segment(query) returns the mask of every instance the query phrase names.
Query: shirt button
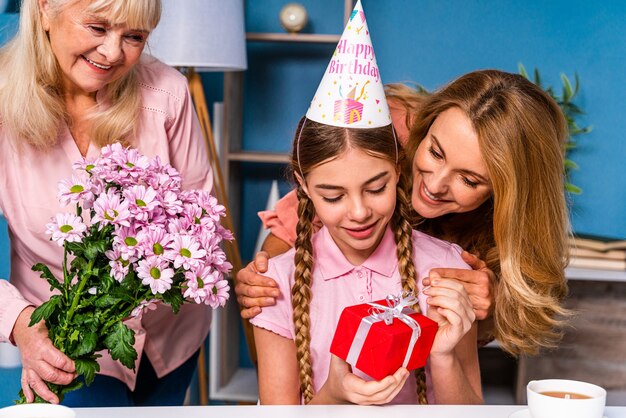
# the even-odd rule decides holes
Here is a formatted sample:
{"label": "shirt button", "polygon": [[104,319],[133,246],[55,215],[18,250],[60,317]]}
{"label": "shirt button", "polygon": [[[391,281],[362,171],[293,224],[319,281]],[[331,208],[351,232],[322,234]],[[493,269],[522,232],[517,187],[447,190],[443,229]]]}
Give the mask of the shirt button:
{"label": "shirt button", "polygon": [[358,300],[361,302],[365,301],[365,296],[363,295],[359,295]]}

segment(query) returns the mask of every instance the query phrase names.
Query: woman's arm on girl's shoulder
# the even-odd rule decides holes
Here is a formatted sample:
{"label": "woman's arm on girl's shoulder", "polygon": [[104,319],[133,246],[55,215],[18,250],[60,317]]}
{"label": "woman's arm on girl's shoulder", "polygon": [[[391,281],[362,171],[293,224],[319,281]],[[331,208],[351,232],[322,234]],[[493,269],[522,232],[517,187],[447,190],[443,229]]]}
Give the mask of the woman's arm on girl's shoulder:
{"label": "woman's arm on girl's shoulder", "polygon": [[275,305],[277,299],[280,295],[280,291],[275,281],[271,278],[263,275],[268,269],[269,258],[284,253],[290,249],[289,245],[270,233],[263,243],[262,251],[256,254],[255,259],[244,268],[237,272],[236,279],[235,291],[239,305],[241,309],[240,314],[244,319],[252,318],[261,313],[263,307]]}
{"label": "woman's arm on girl's shoulder", "polygon": [[299,369],[296,354],[296,349],[294,341],[262,328],[254,326],[254,336],[258,358],[258,374],[259,400],[262,405],[268,404],[299,405],[301,401],[299,377]]}

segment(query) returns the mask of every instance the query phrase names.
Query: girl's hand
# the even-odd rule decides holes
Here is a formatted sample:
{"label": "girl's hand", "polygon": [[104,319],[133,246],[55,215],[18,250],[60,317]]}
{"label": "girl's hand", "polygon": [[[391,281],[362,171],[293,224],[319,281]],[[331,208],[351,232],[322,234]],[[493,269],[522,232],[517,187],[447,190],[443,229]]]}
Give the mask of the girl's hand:
{"label": "girl's hand", "polygon": [[237,273],[235,289],[238,303],[242,309],[240,313],[242,318],[247,319],[251,318],[259,314],[263,306],[273,306],[276,302],[276,298],[281,295],[276,282],[272,279],[259,274],[267,272],[269,256],[264,250],[255,255],[255,259]]}
{"label": "girl's hand", "polygon": [[448,354],[452,353],[460,340],[469,332],[476,317],[471,304],[470,299],[462,283],[455,279],[450,279],[442,278],[432,270],[430,277],[430,288],[424,290],[424,294],[428,296],[427,302],[429,306],[428,314],[427,316],[437,322],[439,326],[431,351],[431,355]]}
{"label": "girl's hand", "polygon": [[[400,368],[392,375],[386,377],[379,381],[366,381],[352,373],[350,365],[335,355],[332,355],[328,379],[316,397],[321,403],[350,403],[362,405],[380,405],[387,404],[395,398],[404,385],[409,374],[406,368]],[[317,403],[315,397],[312,403]]]}
{"label": "girl's hand", "polygon": [[[472,267],[473,270],[446,268],[437,268],[430,270],[445,278],[455,279],[461,282],[469,296],[474,311],[478,320],[483,320],[491,316],[493,312],[495,296],[494,291],[496,278],[494,273],[487,266],[485,262],[476,256],[464,250],[462,256],[463,260]],[[424,286],[431,286],[430,279],[426,278],[423,282]]]}
{"label": "girl's hand", "polygon": [[51,403],[59,403],[58,397],[49,390],[45,381],[61,385],[68,385],[76,376],[74,362],[54,346],[48,336],[48,331],[43,321],[31,327],[28,326],[32,312],[34,311],[34,307],[27,307],[20,313],[14,326],[12,336],[20,352],[23,369],[22,368],[21,384],[26,400],[30,403],[35,400],[34,392],[44,399]]}

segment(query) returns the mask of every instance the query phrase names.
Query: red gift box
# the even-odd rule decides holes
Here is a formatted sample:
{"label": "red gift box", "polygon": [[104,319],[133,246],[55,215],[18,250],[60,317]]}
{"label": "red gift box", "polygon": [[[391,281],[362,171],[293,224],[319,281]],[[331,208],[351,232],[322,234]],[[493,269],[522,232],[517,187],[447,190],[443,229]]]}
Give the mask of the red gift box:
{"label": "red gift box", "polygon": [[346,307],[341,314],[329,352],[339,357],[374,379],[379,380],[394,373],[403,365],[410,371],[424,366],[431,349],[438,327],[437,323],[421,314],[417,313],[407,306],[415,303],[415,298],[389,297],[385,300]]}

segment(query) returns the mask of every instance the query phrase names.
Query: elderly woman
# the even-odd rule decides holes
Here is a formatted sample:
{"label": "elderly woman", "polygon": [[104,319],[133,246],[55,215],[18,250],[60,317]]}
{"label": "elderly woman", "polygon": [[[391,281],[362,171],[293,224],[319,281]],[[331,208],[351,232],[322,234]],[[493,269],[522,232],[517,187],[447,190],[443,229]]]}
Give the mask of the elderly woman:
{"label": "elderly woman", "polygon": [[[42,323],[28,327],[33,309],[51,296],[50,288],[30,267],[42,261],[60,278],[63,249],[52,243],[44,233],[45,225],[58,209],[56,194],[58,181],[72,175],[72,163],[83,157],[96,159],[101,147],[116,141],[134,147],[147,156],[158,156],[175,167],[184,179],[184,188],[212,189],[212,177],[201,133],[184,77],[175,70],[142,53],[149,35],[160,19],[161,5],[160,0],[23,0],[18,34],[0,53],[0,206],[8,222],[11,245],[11,282],[0,280],[0,342],[9,341],[17,345],[21,353],[23,368],[21,384],[28,402],[33,402],[35,394],[50,402],[60,401],[44,383],[67,384],[76,376],[73,362],[53,346]],[[140,359],[136,373],[127,369],[105,354],[99,359],[100,371],[92,386],[67,394],[64,403],[75,406],[181,405],[194,369],[198,351],[208,332],[210,321],[210,307],[188,304],[175,317],[169,309],[159,308],[127,323],[136,333],[135,347]]]}

